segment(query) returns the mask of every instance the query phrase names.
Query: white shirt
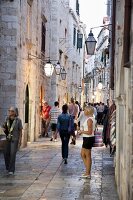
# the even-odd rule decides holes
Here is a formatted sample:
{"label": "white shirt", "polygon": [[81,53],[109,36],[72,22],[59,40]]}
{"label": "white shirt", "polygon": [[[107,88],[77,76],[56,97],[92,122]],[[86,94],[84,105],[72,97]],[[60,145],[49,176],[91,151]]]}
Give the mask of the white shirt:
{"label": "white shirt", "polygon": [[58,117],[61,113],[60,109],[56,106],[55,106],[50,110],[51,122],[52,123],[58,124],[57,123],[57,121]]}
{"label": "white shirt", "polygon": [[96,123],[94,117],[88,117],[84,122],[81,127],[81,130],[88,131],[88,123],[87,123],[90,118],[93,122],[92,134],[90,135],[86,134],[82,134],[83,137],[93,137],[94,136],[95,126]]}

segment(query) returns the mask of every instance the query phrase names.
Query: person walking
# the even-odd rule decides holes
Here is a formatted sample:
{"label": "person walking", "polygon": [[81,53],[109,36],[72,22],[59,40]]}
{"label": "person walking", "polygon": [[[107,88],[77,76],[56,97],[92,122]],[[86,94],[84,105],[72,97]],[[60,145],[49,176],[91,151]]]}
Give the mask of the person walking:
{"label": "person walking", "polygon": [[76,121],[78,117],[79,111],[79,106],[75,103],[74,98],[71,98],[71,102],[69,106],[68,107],[69,113],[73,118],[75,122],[74,125],[74,130],[71,134],[72,138],[72,142],[69,144],[71,144],[75,145],[76,143],[76,138],[75,131],[77,130],[77,126]]}
{"label": "person walking", "polygon": [[42,137],[48,137],[48,130],[50,119],[49,112],[50,114],[51,106],[48,105],[48,102],[44,101],[43,103],[42,112]]}
{"label": "person walking", "polygon": [[6,135],[6,143],[4,151],[4,156],[6,169],[10,175],[14,174],[15,170],[15,165],[16,155],[18,148],[19,147],[21,146],[22,130],[22,123],[20,118],[18,118],[18,109],[14,107],[10,107],[8,117],[7,117],[3,126],[3,129]]}
{"label": "person walking", "polygon": [[59,102],[57,101],[53,103],[55,104],[54,105],[50,111],[49,116],[50,114],[50,120],[51,126],[52,136],[50,140],[51,141],[55,141],[56,143],[57,139],[57,121],[58,117],[61,113],[60,109],[59,108]]}
{"label": "person walking", "polygon": [[[84,178],[91,178],[91,163],[92,165],[91,150],[93,145],[95,141],[94,133],[95,129],[95,123],[94,112],[94,108],[89,106],[87,106],[84,111],[84,116],[83,115],[82,118],[82,125],[81,123],[79,134],[83,136],[83,142],[81,152],[81,156],[85,166],[86,170],[86,172],[81,176]],[[83,116],[84,117],[84,121],[83,118]]]}
{"label": "person walking", "polygon": [[63,105],[62,110],[62,114],[59,115],[57,123],[57,128],[59,132],[62,143],[62,157],[64,161],[64,164],[67,164],[68,152],[69,149],[68,148],[70,138],[70,134],[71,130],[70,129],[70,125],[71,127],[73,126],[74,128],[74,123],[73,119],[68,113],[68,107],[65,103],[65,105]]}
{"label": "person walking", "polygon": [[100,123],[102,125],[103,124],[102,120],[103,118],[104,104],[105,103],[100,102],[100,103],[97,107],[97,122],[100,126]]}

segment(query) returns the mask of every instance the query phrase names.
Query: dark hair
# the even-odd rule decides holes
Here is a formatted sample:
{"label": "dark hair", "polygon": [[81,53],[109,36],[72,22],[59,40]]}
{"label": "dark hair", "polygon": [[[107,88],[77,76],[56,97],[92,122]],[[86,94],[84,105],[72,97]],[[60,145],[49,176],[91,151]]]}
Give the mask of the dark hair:
{"label": "dark hair", "polygon": [[59,106],[59,102],[57,100],[55,103],[54,101],[54,106]]}
{"label": "dark hair", "polygon": [[62,110],[64,114],[67,113],[68,109],[68,105],[66,104],[62,106]]}
{"label": "dark hair", "polygon": [[19,114],[17,106],[15,109],[16,115],[17,118]]}
{"label": "dark hair", "polygon": [[72,96],[71,101],[71,103],[74,103],[74,98]]}

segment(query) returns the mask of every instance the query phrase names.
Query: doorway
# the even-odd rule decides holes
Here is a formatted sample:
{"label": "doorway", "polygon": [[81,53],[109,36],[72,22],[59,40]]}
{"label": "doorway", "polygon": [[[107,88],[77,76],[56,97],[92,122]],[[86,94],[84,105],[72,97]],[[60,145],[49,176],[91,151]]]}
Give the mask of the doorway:
{"label": "doorway", "polygon": [[25,94],[25,122],[27,130],[27,141],[30,141],[30,137],[28,129],[29,121],[29,88],[27,84]]}

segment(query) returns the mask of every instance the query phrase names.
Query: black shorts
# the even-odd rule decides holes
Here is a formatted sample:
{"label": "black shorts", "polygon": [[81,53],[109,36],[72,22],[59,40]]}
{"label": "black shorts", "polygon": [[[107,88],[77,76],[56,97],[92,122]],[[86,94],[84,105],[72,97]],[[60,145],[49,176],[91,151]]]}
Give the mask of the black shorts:
{"label": "black shorts", "polygon": [[82,148],[88,149],[92,149],[93,146],[95,141],[95,137],[83,137],[83,143]]}
{"label": "black shorts", "polygon": [[52,131],[56,131],[57,127],[57,124],[56,123],[52,123],[51,125],[51,129]]}

